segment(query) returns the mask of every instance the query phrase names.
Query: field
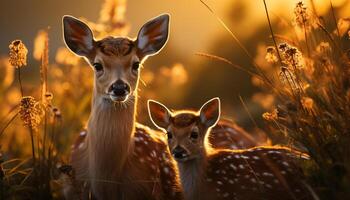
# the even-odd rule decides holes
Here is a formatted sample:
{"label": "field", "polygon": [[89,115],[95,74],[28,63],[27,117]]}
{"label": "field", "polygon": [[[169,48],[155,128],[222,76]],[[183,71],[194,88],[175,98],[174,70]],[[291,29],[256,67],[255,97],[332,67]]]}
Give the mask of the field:
{"label": "field", "polygon": [[[298,149],[310,155],[310,160],[299,164],[307,179],[305,183],[314,194],[314,199],[350,199],[350,15],[350,1],[308,1],[304,2],[290,1],[286,6],[287,14],[280,10],[278,1],[261,0],[256,4],[224,1],[227,7],[233,4],[232,10],[223,9],[218,2],[199,0],[189,5],[191,9],[199,9],[199,15],[190,20],[191,12],[181,18],[182,7],[187,3],[183,2],[169,12],[174,16],[169,42],[160,54],[151,58],[142,67],[137,117],[137,121],[152,127],[147,112],[146,103],[148,99],[155,99],[165,103],[174,109],[198,108],[207,100],[217,96],[221,98],[223,115],[232,119],[254,136],[267,137],[273,145],[284,145]],[[72,144],[86,125],[90,112],[94,76],[86,61],[76,56],[63,45],[61,33],[57,34],[56,28],[61,26],[60,18],[56,24],[47,24],[43,27],[54,26],[36,30],[30,26],[20,28],[18,24],[31,23],[32,21],[12,13],[10,24],[0,21],[5,40],[15,32],[16,38],[0,42],[0,199],[63,199],[62,190],[73,175],[64,171],[69,171],[69,158]],[[106,0],[101,3],[99,15],[94,17],[76,16],[85,21],[92,29],[96,38],[103,38],[109,35],[120,36],[130,35],[140,28],[127,18],[129,10],[134,9],[143,12],[135,2],[123,0]],[[162,12],[175,5],[162,2]],[[35,32],[35,38],[27,38],[25,30],[29,33]],[[249,15],[253,8],[258,9],[256,16]],[[149,18],[138,18],[140,24],[146,22]],[[202,35],[199,26],[204,26]],[[194,22],[199,23],[190,30]]]}

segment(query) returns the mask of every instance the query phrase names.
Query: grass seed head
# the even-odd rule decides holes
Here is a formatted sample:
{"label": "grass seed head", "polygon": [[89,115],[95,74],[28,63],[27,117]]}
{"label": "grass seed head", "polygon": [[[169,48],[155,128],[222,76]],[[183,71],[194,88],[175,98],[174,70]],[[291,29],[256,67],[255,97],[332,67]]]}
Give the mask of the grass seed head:
{"label": "grass seed head", "polygon": [[272,63],[277,63],[278,61],[276,49],[273,47],[269,46],[269,48],[268,46],[266,50],[266,54],[265,58],[267,62]]}
{"label": "grass seed head", "polygon": [[269,121],[273,121],[278,119],[278,111],[279,110],[275,109],[271,112],[267,112],[263,113],[262,117],[266,120]]}
{"label": "grass seed head", "polygon": [[304,28],[309,25],[310,21],[310,14],[307,8],[303,2],[301,1],[297,3],[295,8],[294,9],[294,19],[296,26],[303,28]]}
{"label": "grass seed head", "polygon": [[25,126],[31,129],[36,130],[37,130],[38,127],[41,121],[42,110],[41,107],[37,101],[31,96],[26,96],[21,99],[20,108],[20,112],[19,110],[20,116]]}
{"label": "grass seed head", "polygon": [[23,66],[27,65],[27,55],[28,51],[26,47],[22,41],[20,40],[14,40],[9,46],[10,51],[9,52],[9,61],[11,65],[17,68],[23,67]]}

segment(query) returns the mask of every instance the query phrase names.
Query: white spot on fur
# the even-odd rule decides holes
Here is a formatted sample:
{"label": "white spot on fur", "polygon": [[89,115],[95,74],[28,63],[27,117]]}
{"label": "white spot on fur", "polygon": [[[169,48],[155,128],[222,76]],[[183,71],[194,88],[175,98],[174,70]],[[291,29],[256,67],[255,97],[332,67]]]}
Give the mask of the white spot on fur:
{"label": "white spot on fur", "polygon": [[169,168],[168,167],[164,167],[163,170],[167,175],[169,172]]}

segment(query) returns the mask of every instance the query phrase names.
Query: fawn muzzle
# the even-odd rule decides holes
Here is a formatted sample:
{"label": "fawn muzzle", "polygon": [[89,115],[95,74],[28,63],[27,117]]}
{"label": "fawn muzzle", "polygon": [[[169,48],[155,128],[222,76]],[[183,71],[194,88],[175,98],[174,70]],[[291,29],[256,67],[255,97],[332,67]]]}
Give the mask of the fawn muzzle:
{"label": "fawn muzzle", "polygon": [[125,101],[130,93],[130,87],[128,84],[121,80],[118,80],[110,86],[109,91],[109,95],[112,101],[117,102]]}
{"label": "fawn muzzle", "polygon": [[175,159],[175,160],[180,161],[184,161],[188,156],[188,154],[186,150],[180,146],[177,146],[172,150],[172,154]]}

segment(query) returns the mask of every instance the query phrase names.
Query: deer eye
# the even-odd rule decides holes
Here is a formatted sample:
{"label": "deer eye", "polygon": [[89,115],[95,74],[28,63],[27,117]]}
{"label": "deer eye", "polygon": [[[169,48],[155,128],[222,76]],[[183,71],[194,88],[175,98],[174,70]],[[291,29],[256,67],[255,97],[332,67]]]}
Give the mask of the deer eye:
{"label": "deer eye", "polygon": [[167,138],[170,139],[174,138],[173,137],[173,135],[170,131],[166,131],[168,132],[165,134],[167,134]]}
{"label": "deer eye", "polygon": [[137,71],[138,70],[140,66],[140,62],[134,62],[132,65],[132,70]]}
{"label": "deer eye", "polygon": [[190,135],[190,138],[193,139],[197,139],[198,137],[198,132],[192,131]]}
{"label": "deer eye", "polygon": [[103,67],[101,63],[94,63],[93,66],[96,71],[100,71],[103,70]]}

